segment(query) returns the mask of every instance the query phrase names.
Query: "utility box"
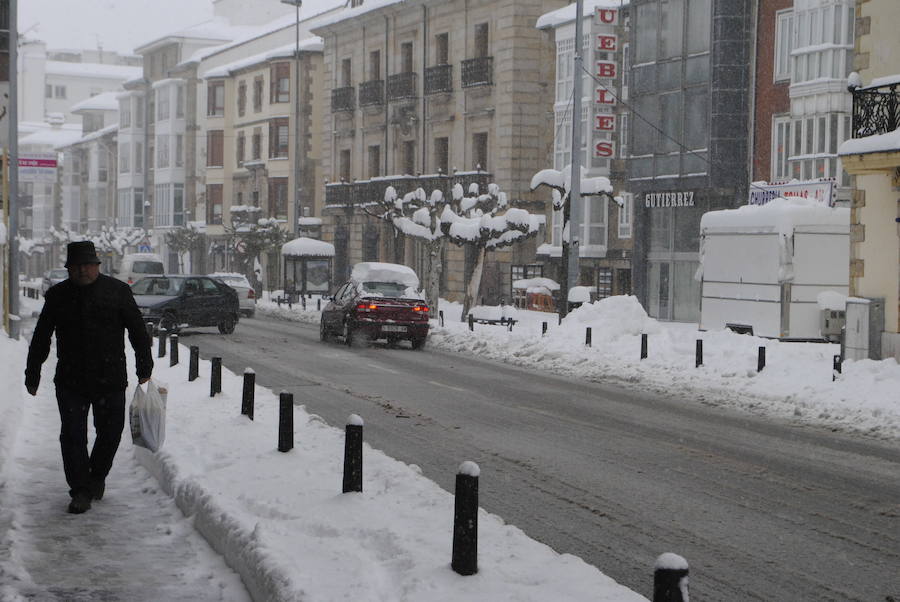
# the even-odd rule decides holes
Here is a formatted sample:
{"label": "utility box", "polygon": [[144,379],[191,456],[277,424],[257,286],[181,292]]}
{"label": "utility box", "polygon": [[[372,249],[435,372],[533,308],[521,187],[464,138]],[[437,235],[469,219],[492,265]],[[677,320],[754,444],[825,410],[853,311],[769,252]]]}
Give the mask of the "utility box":
{"label": "utility box", "polygon": [[846,320],[845,357],[852,360],[869,359],[878,360],[882,359],[881,346],[882,333],[884,329],[884,298],[874,298],[870,299],[858,298],[851,298],[847,299]]}
{"label": "utility box", "polygon": [[825,309],[821,311],[820,333],[823,338],[831,342],[840,342],[842,331],[846,323],[846,312],[838,310]]}

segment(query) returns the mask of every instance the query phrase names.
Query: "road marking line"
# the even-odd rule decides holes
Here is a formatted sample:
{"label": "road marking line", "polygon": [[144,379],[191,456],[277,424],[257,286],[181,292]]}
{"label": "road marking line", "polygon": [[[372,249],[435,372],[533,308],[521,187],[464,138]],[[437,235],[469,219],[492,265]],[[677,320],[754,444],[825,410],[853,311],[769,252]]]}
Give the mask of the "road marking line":
{"label": "road marking line", "polygon": [[428,381],[428,383],[458,391],[463,392],[468,392],[466,389],[452,386],[442,383],[434,381]]}
{"label": "road marking line", "polygon": [[377,369],[381,371],[385,371],[393,374],[397,374],[400,372],[386,368],[385,367],[370,363],[366,364],[370,367]]}

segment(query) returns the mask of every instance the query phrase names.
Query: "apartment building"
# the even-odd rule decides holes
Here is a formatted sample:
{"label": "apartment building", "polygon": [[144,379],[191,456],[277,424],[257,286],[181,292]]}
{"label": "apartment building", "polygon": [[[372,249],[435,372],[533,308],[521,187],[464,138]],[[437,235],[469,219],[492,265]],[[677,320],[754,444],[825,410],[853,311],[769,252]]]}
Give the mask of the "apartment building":
{"label": "apartment building", "polygon": [[[326,182],[322,237],[335,245],[335,280],[343,279],[356,261],[379,260],[404,263],[423,273],[425,256],[415,243],[395,234],[390,226],[364,213],[360,206],[382,196],[390,184],[402,195],[421,186],[429,194],[437,188],[448,194],[453,183],[496,183],[511,199],[523,201],[530,210],[546,211],[542,197],[528,190],[532,175],[552,164],[553,121],[547,117],[554,98],[554,44],[535,24],[541,15],[568,4],[563,1],[415,0],[406,2],[358,2],[311,30],[324,39],[324,90],[328,105],[324,119],[322,166]],[[492,304],[511,297],[511,274],[535,263],[536,240],[488,253],[481,283],[483,302]],[[440,295],[458,301],[464,295],[466,276],[473,262],[461,248],[448,247],[445,254]]]}
{"label": "apartment building", "polygon": [[892,0],[868,0],[857,3],[854,21],[856,36],[853,67],[858,74],[851,76],[849,84],[853,105],[851,132],[854,138],[840,145],[839,155],[845,169],[856,178],[851,209],[850,293],[853,299],[847,304],[846,355],[853,359],[894,357],[900,362],[900,199],[900,139],[897,132],[900,125],[900,71],[900,42],[896,34],[896,24],[900,22],[900,4]]}
{"label": "apartment building", "polygon": [[[627,155],[628,101],[628,4],[617,0],[587,0],[583,8],[583,62],[586,72],[582,73],[581,132],[582,149],[580,163],[586,170],[586,177],[604,176],[610,179],[621,206],[604,196],[584,196],[581,203],[579,256],[580,278],[574,285],[590,286],[593,300],[621,294],[632,294],[631,273],[633,195],[627,190],[624,161]],[[553,169],[562,170],[571,164],[572,117],[574,77],[573,64],[575,45],[575,4],[542,15],[536,26],[552,35],[556,48],[555,98],[552,109],[555,137],[553,144]],[[538,246],[539,269],[528,269],[521,277],[545,276],[560,281],[566,266],[559,265],[562,252],[562,211],[553,211],[548,243]]]}

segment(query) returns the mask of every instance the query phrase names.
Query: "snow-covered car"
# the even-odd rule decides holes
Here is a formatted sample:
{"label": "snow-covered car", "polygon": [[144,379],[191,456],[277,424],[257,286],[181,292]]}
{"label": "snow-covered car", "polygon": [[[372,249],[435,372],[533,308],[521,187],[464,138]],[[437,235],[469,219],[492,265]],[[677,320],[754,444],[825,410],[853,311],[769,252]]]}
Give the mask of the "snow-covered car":
{"label": "snow-covered car", "polygon": [[210,277],[219,280],[234,289],[238,294],[241,314],[251,318],[255,315],[256,297],[256,293],[249,281],[243,274],[230,272],[215,272],[207,275]]}
{"label": "snow-covered car", "polygon": [[205,276],[178,275],[144,277],[131,286],[137,304],[141,311],[144,321],[152,323],[158,329],[164,329],[169,332],[176,332],[185,327],[208,326],[217,326],[221,334],[232,334],[239,319],[239,306],[236,291],[224,283]]}
{"label": "snow-covered car", "polygon": [[322,310],[320,325],[320,339],[325,342],[337,335],[342,336],[348,347],[357,342],[367,342],[377,339],[386,339],[390,346],[401,340],[409,340],[413,349],[424,347],[429,329],[429,308],[419,286],[418,278],[412,269],[404,265],[376,262],[363,262],[355,265],[351,273],[350,280],[341,285]]}
{"label": "snow-covered car", "polygon": [[41,284],[41,292],[44,296],[48,289],[52,286],[67,279],[68,277],[68,270],[64,268],[56,268],[50,270],[44,274]]}

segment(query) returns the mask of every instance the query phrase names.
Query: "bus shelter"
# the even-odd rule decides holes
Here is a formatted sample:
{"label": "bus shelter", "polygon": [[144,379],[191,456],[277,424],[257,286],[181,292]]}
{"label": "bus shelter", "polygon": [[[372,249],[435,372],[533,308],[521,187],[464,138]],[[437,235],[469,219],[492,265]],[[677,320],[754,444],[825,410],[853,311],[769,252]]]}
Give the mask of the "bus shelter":
{"label": "bus shelter", "polygon": [[284,293],[294,299],[311,294],[327,295],[331,291],[332,281],[332,263],[335,252],[334,245],[320,240],[303,237],[299,237],[284,244],[281,251],[284,269]]}

